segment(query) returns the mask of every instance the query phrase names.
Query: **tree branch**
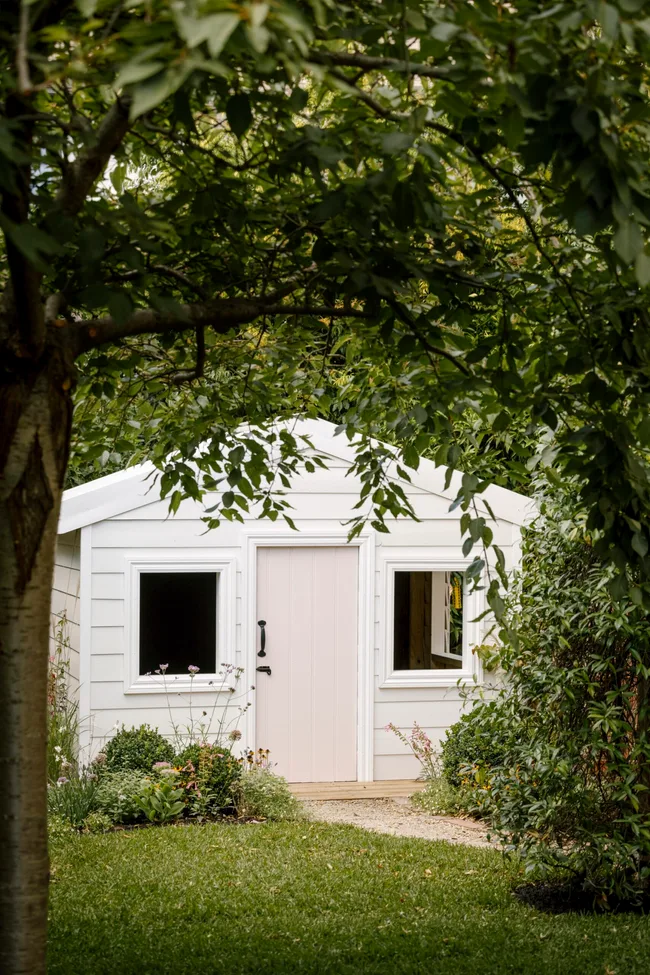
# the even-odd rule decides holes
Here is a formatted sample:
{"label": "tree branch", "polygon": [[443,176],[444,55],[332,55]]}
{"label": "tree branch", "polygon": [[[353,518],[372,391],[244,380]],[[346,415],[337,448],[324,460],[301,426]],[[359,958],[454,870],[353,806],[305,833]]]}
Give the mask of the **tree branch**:
{"label": "tree branch", "polygon": [[166,265],[157,264],[153,264],[146,267],[142,270],[134,270],[121,273],[112,271],[112,275],[122,281],[127,281],[141,278],[151,272],[174,278],[192,290],[204,300],[209,300],[209,294],[204,288],[181,271]]}
{"label": "tree branch", "polygon": [[71,339],[75,356],[106,343],[142,334],[159,334],[209,328],[223,335],[232,328],[247,324],[264,315],[306,315],[319,317],[366,318],[371,317],[361,310],[341,307],[275,304],[271,300],[274,296],[263,298],[218,298],[205,302],[181,306],[178,314],[162,313],[152,309],[138,309],[126,320],[118,322],[110,316],[74,323]]}
{"label": "tree branch", "polygon": [[194,370],[179,370],[172,374],[171,378],[171,382],[176,385],[180,385],[186,382],[190,382],[203,376],[205,364],[205,331],[204,326],[199,326],[196,330],[197,356]]}
{"label": "tree branch", "polygon": [[312,63],[327,66],[334,66],[353,67],[365,73],[373,70],[395,72],[424,77],[430,77],[442,80],[449,80],[448,70],[434,66],[401,59],[377,57],[351,53],[311,50],[306,59]]}
{"label": "tree branch", "polygon": [[28,44],[30,23],[28,5],[26,0],[21,0],[20,6],[19,25],[19,31],[16,46],[16,68],[19,94],[24,96],[29,94],[32,88],[29,69],[29,57]]}
{"label": "tree branch", "polygon": [[471,376],[471,373],[462,361],[447,350],[441,347],[433,345],[421,332],[414,319],[400,303],[391,298],[387,298],[387,303],[393,310],[396,316],[409,328],[428,354],[430,361],[432,355],[439,356],[446,359],[467,376]]}
{"label": "tree branch", "polygon": [[125,98],[117,98],[107,113],[96,132],[95,142],[80,151],[76,160],[72,163],[56,198],[56,207],[68,215],[73,215],[79,212],[95,182],[103,171],[112,155],[121,143],[130,126],[129,117],[130,101]]}

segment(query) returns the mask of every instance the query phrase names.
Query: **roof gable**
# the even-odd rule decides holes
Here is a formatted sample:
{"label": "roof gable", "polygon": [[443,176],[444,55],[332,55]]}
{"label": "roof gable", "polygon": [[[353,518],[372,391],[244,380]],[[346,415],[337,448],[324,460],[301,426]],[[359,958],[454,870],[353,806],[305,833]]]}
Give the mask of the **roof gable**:
{"label": "roof gable", "polygon": [[[154,477],[156,470],[152,463],[144,463],[94,480],[64,492],[58,529],[60,534],[93,524],[151,503],[160,497],[158,484]],[[292,421],[291,427],[294,434],[308,437],[317,452],[353,464],[357,452],[344,433],[335,435],[335,425],[323,419],[307,420]],[[496,518],[517,525],[522,525],[530,516],[533,506],[529,497],[496,485],[490,485],[477,498],[477,507],[482,514],[489,514],[482,500],[487,501]],[[447,468],[435,465],[434,461],[422,459],[418,470],[409,472],[413,487],[454,502],[461,484],[462,473],[453,472],[449,488],[445,488]],[[395,464],[391,473],[397,478]],[[409,486],[402,480],[404,488]]]}

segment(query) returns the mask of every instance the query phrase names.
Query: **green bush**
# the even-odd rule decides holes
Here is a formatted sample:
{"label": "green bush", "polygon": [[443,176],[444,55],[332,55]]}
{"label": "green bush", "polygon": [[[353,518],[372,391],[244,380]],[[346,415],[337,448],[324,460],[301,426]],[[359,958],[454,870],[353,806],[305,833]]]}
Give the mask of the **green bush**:
{"label": "green bush", "polygon": [[176,757],[175,765],[180,768],[179,783],[185,791],[186,801],[192,813],[202,815],[210,814],[234,806],[234,792],[236,784],[241,775],[241,765],[228,749],[218,745],[202,744],[194,744],[188,746]]}
{"label": "green bush", "polygon": [[500,704],[496,701],[475,703],[473,709],[447,730],[446,737],[441,746],[442,765],[443,773],[449,785],[458,789],[467,779],[468,768],[490,769],[501,764],[509,755],[512,745],[512,736],[508,729],[500,719],[499,712]]}
{"label": "green bush", "polygon": [[135,822],[143,818],[143,813],[137,801],[147,787],[149,780],[141,771],[135,770],[114,771],[104,771],[99,780],[96,797],[97,810],[108,817],[113,824],[127,824]]}
{"label": "green bush", "polygon": [[153,765],[158,762],[170,762],[173,758],[173,749],[170,743],[156,730],[145,724],[137,728],[133,727],[129,729],[121,728],[109,742],[104,750],[106,758],[105,767],[107,771],[138,770],[147,773],[151,771]]}
{"label": "green bush", "polygon": [[593,894],[595,902],[641,901],[650,889],[650,623],[630,576],[623,592],[614,567],[598,555],[598,535],[588,530],[569,493],[542,500],[540,517],[523,534],[523,573],[513,600],[508,633],[515,636],[504,645],[503,659],[508,685],[493,719],[514,742],[510,758],[477,783],[477,805],[489,815],[499,836],[522,856],[527,869],[560,870]]}
{"label": "green bush", "polygon": [[91,812],[86,818],[83,823],[83,832],[92,834],[109,832],[113,825],[111,818],[101,812]]}
{"label": "green bush", "polygon": [[236,787],[236,804],[238,815],[245,817],[250,817],[281,821],[297,820],[303,816],[301,804],[289,789],[285,779],[273,773],[270,769],[254,767],[241,775]]}

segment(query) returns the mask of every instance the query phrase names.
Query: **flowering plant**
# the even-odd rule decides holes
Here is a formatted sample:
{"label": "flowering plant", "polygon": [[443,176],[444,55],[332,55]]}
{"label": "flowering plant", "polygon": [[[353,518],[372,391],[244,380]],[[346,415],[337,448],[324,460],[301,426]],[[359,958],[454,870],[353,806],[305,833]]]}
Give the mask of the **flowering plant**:
{"label": "flowering plant", "polygon": [[421,768],[420,779],[431,780],[439,777],[441,772],[439,755],[434,749],[431,740],[417,722],[413,722],[413,728],[408,735],[391,722],[385,726],[385,731],[392,731],[412,752],[420,764]]}

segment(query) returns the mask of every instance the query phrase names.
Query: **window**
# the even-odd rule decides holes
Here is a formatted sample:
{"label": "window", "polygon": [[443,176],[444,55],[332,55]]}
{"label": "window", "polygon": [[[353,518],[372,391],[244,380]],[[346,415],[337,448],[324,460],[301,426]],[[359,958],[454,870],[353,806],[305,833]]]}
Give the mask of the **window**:
{"label": "window", "polygon": [[197,666],[201,674],[213,674],[217,669],[217,599],[219,573],[212,571],[140,571],[139,576],[139,675],[154,673],[162,663],[168,664],[167,674],[187,676],[189,665]]}
{"label": "window", "polygon": [[394,671],[461,670],[463,665],[463,615],[464,577],[460,571],[416,571],[397,570],[394,574],[393,603],[393,667]]}

